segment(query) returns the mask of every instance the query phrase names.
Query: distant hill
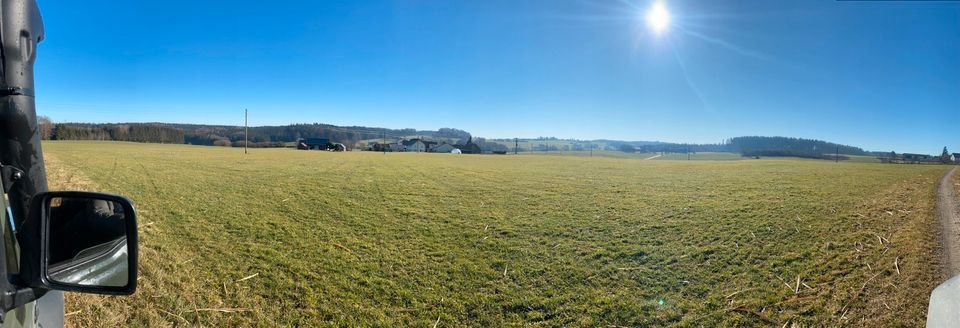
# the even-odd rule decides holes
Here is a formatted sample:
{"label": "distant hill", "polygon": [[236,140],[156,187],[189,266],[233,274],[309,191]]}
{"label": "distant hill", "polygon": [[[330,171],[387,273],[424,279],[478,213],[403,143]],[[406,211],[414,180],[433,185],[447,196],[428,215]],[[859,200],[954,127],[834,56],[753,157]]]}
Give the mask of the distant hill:
{"label": "distant hill", "polygon": [[551,138],[521,139],[492,139],[486,140],[502,144],[510,150],[517,148],[519,152],[530,151],[587,151],[591,150],[620,151],[632,153],[680,153],[721,152],[738,153],[744,156],[765,156],[778,157],[782,156],[816,158],[821,158],[838,153],[842,155],[875,156],[884,152],[868,152],[858,147],[839,144],[820,140],[783,137],[745,136],[728,139],[721,143],[713,144],[698,144],[676,143],[657,141],[625,141],[604,139],[592,140],[580,140]]}
{"label": "distant hill", "polygon": [[[561,139],[553,137],[506,139],[488,139],[472,136],[468,131],[452,128],[441,128],[437,130],[393,129],[358,126],[340,126],[317,123],[249,127],[249,140],[254,147],[281,147],[302,138],[325,138],[345,144],[352,148],[362,147],[369,143],[385,141],[394,142],[400,139],[417,138],[455,143],[464,141],[470,138],[485,151],[580,151],[599,150],[650,153],[727,152],[738,153],[744,156],[785,156],[818,158],[835,153],[842,155],[876,155],[882,152],[869,152],[857,147],[813,139],[782,137],[748,136],[732,138],[717,144],[691,144],[656,141],[627,141],[603,139],[591,140]],[[200,145],[243,146],[244,126],[158,123],[117,123],[101,124],[79,123],[60,123],[54,125],[51,139],[62,140],[108,140],[165,143],[182,143]]]}

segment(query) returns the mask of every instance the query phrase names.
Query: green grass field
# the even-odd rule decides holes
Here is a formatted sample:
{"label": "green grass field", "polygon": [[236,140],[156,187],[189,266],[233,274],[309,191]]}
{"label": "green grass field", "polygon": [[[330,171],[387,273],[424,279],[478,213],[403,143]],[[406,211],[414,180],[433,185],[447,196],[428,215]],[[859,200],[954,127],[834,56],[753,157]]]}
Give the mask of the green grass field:
{"label": "green grass field", "polygon": [[639,152],[633,153],[618,151],[552,151],[544,152],[522,152],[518,155],[551,156],[564,156],[587,157],[603,157],[629,159],[656,160],[738,160],[753,159],[734,153],[709,152],[693,153],[689,155],[680,153],[668,153],[664,154],[658,153],[643,153]]}
{"label": "green grass field", "polygon": [[941,279],[933,207],[934,186],[947,166],[903,165],[776,159],[728,161],[642,160],[635,158],[533,155],[513,156],[354,152],[339,153],[282,149],[252,149],[248,156],[237,148],[98,142],[45,142],[51,188],[89,188],[123,194],[135,201],[140,214],[141,254],[139,289],[133,297],[113,297],[67,294],[67,321],[72,326],[440,326],[620,326],[813,325],[918,326],[924,321],[927,295]]}

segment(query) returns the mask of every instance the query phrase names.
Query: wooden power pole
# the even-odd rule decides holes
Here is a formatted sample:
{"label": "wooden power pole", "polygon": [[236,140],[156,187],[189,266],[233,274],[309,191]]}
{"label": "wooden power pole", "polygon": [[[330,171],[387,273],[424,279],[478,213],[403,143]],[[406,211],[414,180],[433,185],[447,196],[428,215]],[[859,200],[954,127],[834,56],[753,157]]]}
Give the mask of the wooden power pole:
{"label": "wooden power pole", "polygon": [[248,137],[248,111],[249,110],[245,109],[245,124],[244,137],[245,135],[244,150],[245,154],[248,154],[248,148],[247,150],[249,140]]}

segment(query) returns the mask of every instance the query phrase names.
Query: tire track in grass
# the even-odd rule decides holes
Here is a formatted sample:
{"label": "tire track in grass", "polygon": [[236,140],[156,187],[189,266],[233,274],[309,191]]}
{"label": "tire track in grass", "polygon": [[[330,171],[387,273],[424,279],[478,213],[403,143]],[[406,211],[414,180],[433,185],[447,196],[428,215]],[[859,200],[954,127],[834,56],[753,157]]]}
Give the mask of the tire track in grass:
{"label": "tire track in grass", "polygon": [[[131,305],[139,298],[156,298],[158,291],[151,278],[166,276],[162,267],[157,264],[169,260],[152,248],[148,247],[145,243],[151,233],[160,232],[152,220],[144,220],[146,211],[140,207],[139,237],[138,292],[132,296],[120,298],[104,295],[77,293],[64,293],[65,313],[65,327],[112,326],[123,326],[138,311],[150,313],[154,317],[167,323],[185,320],[181,315],[186,312],[179,309],[180,314],[168,311],[159,305],[151,309],[138,309]],[[77,167],[47,152],[44,157],[49,190],[66,190],[101,191],[103,186],[93,181]],[[156,189],[158,184],[151,178],[148,184]],[[145,166],[140,165],[144,173],[149,172]],[[113,166],[115,171],[118,164],[114,162]],[[202,322],[189,323],[195,325]]]}
{"label": "tire track in grass", "polygon": [[44,160],[48,184],[50,190],[74,190],[87,191],[96,190],[96,185],[82,173],[75,168],[67,166],[55,156],[50,154],[44,154]]}
{"label": "tire track in grass", "polygon": [[[73,293],[64,293],[65,314],[65,327],[81,327],[83,322],[92,318],[115,324],[122,324],[122,315],[105,311],[97,314],[91,312],[100,310],[98,306],[105,297],[100,295]],[[97,186],[81,172],[75,168],[66,165],[55,156],[47,153],[44,157],[45,166],[49,190],[73,190],[88,191],[97,190]]]}

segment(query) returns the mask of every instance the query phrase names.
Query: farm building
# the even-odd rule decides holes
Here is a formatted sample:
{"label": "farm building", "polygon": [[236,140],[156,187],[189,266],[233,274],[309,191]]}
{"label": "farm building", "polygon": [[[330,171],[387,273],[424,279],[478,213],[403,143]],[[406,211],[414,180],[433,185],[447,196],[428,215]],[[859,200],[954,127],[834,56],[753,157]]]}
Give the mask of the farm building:
{"label": "farm building", "polygon": [[446,143],[441,143],[439,144],[434,146],[430,148],[430,151],[433,152],[444,153],[448,153],[452,151],[453,149],[457,149],[454,146]]}
{"label": "farm building", "polygon": [[302,138],[297,141],[297,149],[306,150],[327,150],[330,144],[330,140],[326,138]]}
{"label": "farm building", "polygon": [[482,154],[482,149],[469,138],[466,143],[453,145],[443,142],[424,141],[423,139],[415,138],[414,139],[404,140],[397,143],[388,143],[390,144],[376,143],[370,144],[366,149],[370,151],[403,152],[426,152],[449,153],[456,150],[464,154]]}
{"label": "farm building", "polygon": [[937,156],[922,154],[915,154],[909,153],[897,154],[894,152],[877,157],[883,163],[908,164],[952,164],[950,163],[960,164],[960,153],[945,153]]}
{"label": "farm building", "polygon": [[924,161],[929,160],[933,157],[930,155],[919,154],[903,153],[902,157],[904,161]]}
{"label": "farm building", "polygon": [[389,152],[400,151],[402,145],[398,143],[382,143],[376,142],[378,143],[374,143],[368,147],[368,150],[374,151]]}
{"label": "farm building", "polygon": [[432,148],[438,145],[438,142],[422,140],[423,143],[425,147],[425,151],[429,152],[432,151]]}
{"label": "farm building", "polygon": [[409,152],[426,152],[426,145],[419,139],[412,139],[410,140],[405,140],[401,142],[401,146],[400,151]]}
{"label": "farm building", "polygon": [[459,149],[465,154],[481,154],[482,152],[481,148],[476,144],[472,142],[472,137],[470,137],[465,144],[461,145],[455,145],[455,147]]}

